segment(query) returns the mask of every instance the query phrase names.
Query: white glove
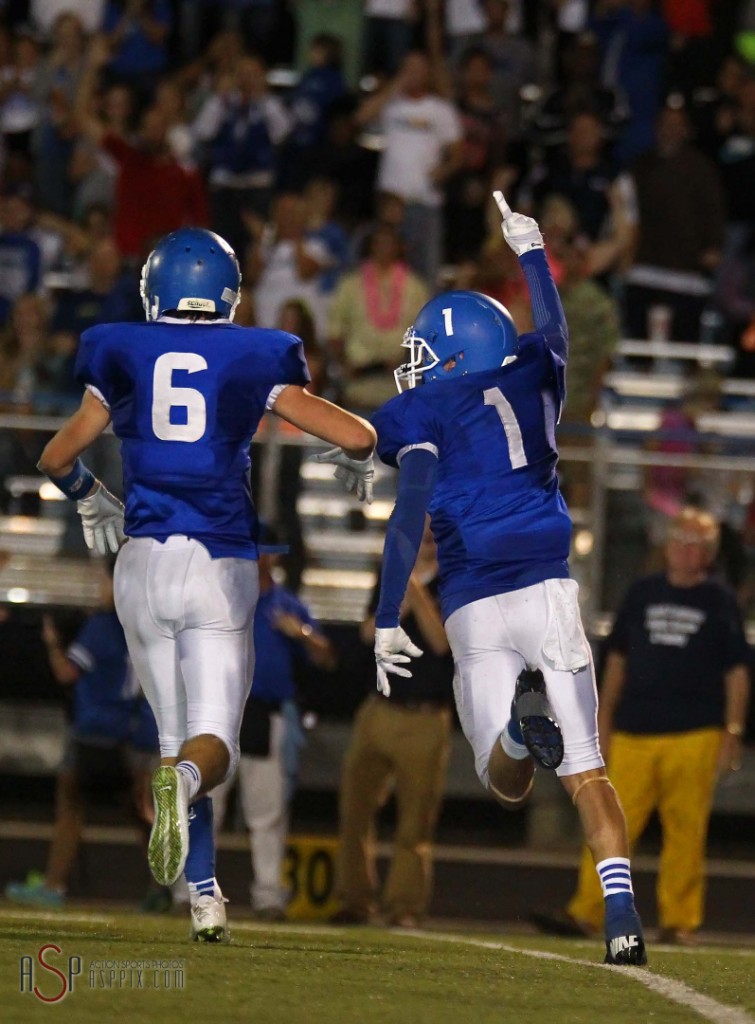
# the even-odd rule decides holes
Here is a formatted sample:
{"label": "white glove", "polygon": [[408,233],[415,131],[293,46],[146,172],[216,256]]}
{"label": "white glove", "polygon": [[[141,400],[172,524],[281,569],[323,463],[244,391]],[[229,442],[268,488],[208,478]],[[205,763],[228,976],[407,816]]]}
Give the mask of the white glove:
{"label": "white glove", "polygon": [[411,671],[400,666],[410,662],[411,658],[422,656],[423,651],[416,646],[401,627],[397,626],[392,628],[377,628],[375,634],[375,656],[377,667],[377,690],[386,697],[390,696],[391,688],[387,677],[390,673],[406,678],[411,678]]}
{"label": "white glove", "polygon": [[374,461],[372,453],[364,460],[352,459],[345,454],[342,448],[337,447],[314,456],[314,461],[321,463],[331,463],[336,466],[335,477],[343,483],[346,490],[355,495],[360,501],[371,505],[373,498]]}
{"label": "white glove", "polygon": [[544,248],[544,241],[537,223],[534,219],[521,214],[512,212],[501,192],[496,190],[493,195],[503,218],[502,230],[505,241],[518,257],[533,249]]}
{"label": "white glove", "polygon": [[112,553],[116,553],[125,539],[124,528],[124,505],[99,482],[96,489],[88,498],[77,501],[77,511],[81,517],[85,541],[89,549],[96,549],[100,555],[106,555],[109,549]]}

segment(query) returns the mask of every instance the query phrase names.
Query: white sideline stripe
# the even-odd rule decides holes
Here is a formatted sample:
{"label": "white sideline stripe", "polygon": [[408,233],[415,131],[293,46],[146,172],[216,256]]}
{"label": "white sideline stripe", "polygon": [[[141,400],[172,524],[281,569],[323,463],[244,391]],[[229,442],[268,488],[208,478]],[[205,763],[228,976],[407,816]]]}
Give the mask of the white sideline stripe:
{"label": "white sideline stripe", "polygon": [[106,916],[93,914],[79,914],[63,911],[42,912],[31,906],[21,907],[17,910],[5,907],[0,910],[0,919],[11,919],[33,921],[49,921],[59,923],[70,923],[113,924],[115,918]]}
{"label": "white sideline stripe", "polygon": [[423,931],[400,929],[401,934],[417,938],[467,945],[519,954],[537,959],[554,961],[619,973],[625,979],[638,981],[651,991],[695,1012],[713,1024],[755,1024],[755,1019],[744,1010],[722,1004],[681,982],[655,974],[643,968],[629,968],[603,964],[544,951],[512,946],[502,943]]}

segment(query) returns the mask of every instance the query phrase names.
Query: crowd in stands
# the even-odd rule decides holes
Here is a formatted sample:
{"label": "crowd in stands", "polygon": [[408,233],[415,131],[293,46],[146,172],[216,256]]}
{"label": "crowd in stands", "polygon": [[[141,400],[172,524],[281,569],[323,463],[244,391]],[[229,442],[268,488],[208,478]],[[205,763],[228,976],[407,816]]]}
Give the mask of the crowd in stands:
{"label": "crowd in stands", "polygon": [[548,256],[567,309],[572,338],[570,423],[588,425],[604,368],[620,337],[726,342],[739,351],[734,373],[750,377],[755,357],[755,192],[755,9],[745,0],[352,0],[316,3],[285,0],[0,0],[0,402],[5,409],[64,411],[79,397],[73,369],[79,336],[92,324],[140,317],[139,270],[156,238],[184,224],[208,225],[232,242],[242,263],[244,295],[236,321],[270,327],[306,321],[307,347],[320,390],[368,411],[390,396],[402,332],[425,299],[441,287],[479,288],[505,302],[521,331],[529,328],[529,305],[519,267],[503,243],[491,190],[502,188],[513,208],[535,215],[545,230]]}

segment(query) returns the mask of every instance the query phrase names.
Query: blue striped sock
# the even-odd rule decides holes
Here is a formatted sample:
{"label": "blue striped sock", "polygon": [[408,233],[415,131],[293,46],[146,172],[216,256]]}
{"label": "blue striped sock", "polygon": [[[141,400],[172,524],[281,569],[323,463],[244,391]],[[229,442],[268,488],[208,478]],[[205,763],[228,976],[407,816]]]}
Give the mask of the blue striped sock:
{"label": "blue striped sock", "polygon": [[599,862],[596,866],[600,879],[605,902],[605,920],[607,933],[612,933],[617,928],[621,929],[626,925],[627,915],[636,913],[632,886],[629,860],[625,858],[609,858]]}
{"label": "blue striped sock", "polygon": [[600,879],[604,898],[624,893],[625,894],[633,895],[629,858],[606,858],[595,866]]}

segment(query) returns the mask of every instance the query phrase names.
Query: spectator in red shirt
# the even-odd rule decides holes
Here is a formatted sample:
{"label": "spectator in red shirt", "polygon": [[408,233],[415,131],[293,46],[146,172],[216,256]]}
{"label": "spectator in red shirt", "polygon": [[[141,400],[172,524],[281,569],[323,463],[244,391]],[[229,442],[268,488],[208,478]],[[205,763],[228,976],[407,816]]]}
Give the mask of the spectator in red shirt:
{"label": "spectator in red shirt", "polygon": [[153,240],[184,226],[209,226],[208,204],[203,182],[199,174],[180,165],[171,153],[167,140],[167,121],[157,109],[149,108],[143,116],[136,142],[130,143],[114,135],[102,133],[102,146],[119,164],[114,206],[114,232],[119,249],[125,257],[142,259],[152,247]]}
{"label": "spectator in red shirt", "polygon": [[112,156],[118,165],[113,214],[114,234],[119,250],[126,259],[139,261],[147,255],[154,239],[184,226],[209,226],[209,218],[207,198],[203,182],[198,173],[179,164],[173,155],[168,140],[169,125],[164,114],[154,106],[147,109],[142,116],[135,139],[129,142],[110,131],[99,117],[91,111],[91,101],[96,73],[108,50],[98,42],[90,50],[88,65],[77,102],[79,130],[99,145]]}

